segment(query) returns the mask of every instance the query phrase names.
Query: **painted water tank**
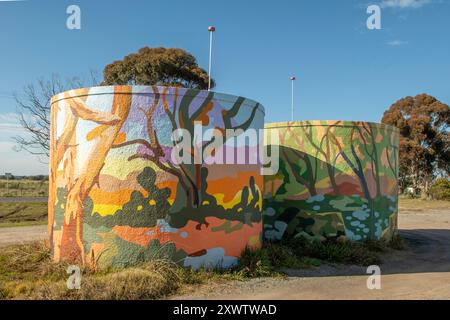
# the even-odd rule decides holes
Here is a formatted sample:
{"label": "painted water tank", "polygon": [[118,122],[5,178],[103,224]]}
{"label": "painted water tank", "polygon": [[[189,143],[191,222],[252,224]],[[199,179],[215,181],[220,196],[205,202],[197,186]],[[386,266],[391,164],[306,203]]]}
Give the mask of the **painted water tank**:
{"label": "painted water tank", "polygon": [[389,239],[396,233],[397,227],[398,197],[398,130],[391,126],[376,123],[349,121],[304,121],[265,124],[266,131],[277,133],[280,141],[279,153],[280,157],[279,170],[277,174],[264,177],[265,188],[264,205],[264,238],[270,240],[278,240],[301,236],[313,240],[321,240],[332,238],[344,238],[356,241],[363,241],[367,239]]}
{"label": "painted water tank", "polygon": [[[235,264],[245,246],[260,247],[262,228],[263,181],[258,163],[231,164],[209,161],[206,149],[213,144],[209,157],[218,156],[213,153],[224,147],[223,154],[253,152],[257,145],[246,140],[241,145],[218,139],[229,129],[262,130],[264,125],[264,108],[255,101],[231,95],[185,88],[154,86],[108,86],[72,90],[53,96],[51,106],[50,181],[48,233],[52,255],[55,261],[68,261],[100,267],[107,266],[127,266],[163,256],[168,257],[187,267],[228,267]],[[192,150],[182,148],[188,140],[190,135],[197,137]],[[215,139],[203,140],[208,131]],[[196,152],[206,157],[198,162]]]}

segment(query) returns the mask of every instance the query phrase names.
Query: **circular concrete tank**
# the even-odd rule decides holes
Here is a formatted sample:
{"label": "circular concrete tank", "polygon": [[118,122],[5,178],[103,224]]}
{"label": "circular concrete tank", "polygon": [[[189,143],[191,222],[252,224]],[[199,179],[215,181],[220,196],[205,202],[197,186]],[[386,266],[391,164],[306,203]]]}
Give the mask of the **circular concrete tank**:
{"label": "circular concrete tank", "polygon": [[[228,267],[234,264],[246,246],[260,246],[262,230],[262,196],[263,180],[260,174],[260,164],[252,162],[225,164],[211,160],[223,145],[218,138],[208,144],[207,129],[214,129],[216,138],[227,129],[259,130],[264,126],[264,110],[260,104],[246,98],[212,92],[181,88],[154,86],[110,86],[72,90],[53,96],[51,106],[50,181],[48,232],[54,261],[63,260],[91,265],[95,267],[131,265],[162,256],[168,257],[187,267]],[[245,140],[243,144],[229,144],[230,140],[226,140],[225,154],[254,153],[258,145]],[[206,158],[196,161],[194,150],[181,148],[192,146],[190,138],[195,139],[198,153]],[[216,147],[212,153],[204,153],[212,144]],[[177,129],[177,139],[172,140],[172,133]],[[203,135],[203,142],[197,139]]]}
{"label": "circular concrete tank", "polygon": [[264,177],[265,189],[263,222],[264,220],[264,238],[270,240],[280,240],[284,238],[303,236],[310,239],[322,240],[329,238],[345,237],[350,240],[361,241],[368,239],[390,239],[397,230],[397,217],[398,203],[397,190],[398,168],[398,129],[387,125],[365,122],[341,121],[304,121],[300,122],[273,123],[264,125],[267,133],[278,133],[280,144],[279,151],[280,159],[278,174]]}

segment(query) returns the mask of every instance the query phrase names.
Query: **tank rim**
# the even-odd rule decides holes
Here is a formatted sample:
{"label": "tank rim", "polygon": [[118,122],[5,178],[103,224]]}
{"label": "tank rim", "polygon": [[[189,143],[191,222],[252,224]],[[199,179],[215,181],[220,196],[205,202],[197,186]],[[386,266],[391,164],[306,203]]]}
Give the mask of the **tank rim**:
{"label": "tank rim", "polygon": [[[62,100],[78,97],[108,94],[113,94],[115,87],[132,88],[132,93],[126,92],[126,94],[152,94],[153,92],[147,90],[155,87],[159,89],[174,88],[173,86],[164,86],[158,85],[154,86],[150,85],[110,85],[108,86],[97,86],[77,88],[64,91],[54,95],[51,99],[51,105]],[[212,91],[205,90],[179,87],[180,90],[185,91],[189,90],[197,94],[191,96],[197,96],[199,92],[203,92],[205,97],[210,92],[214,94],[214,99],[219,101],[230,102],[236,101],[236,98],[241,97],[245,99],[242,106],[249,106],[253,107],[258,104],[258,110],[262,112],[265,116],[265,109],[262,104],[255,100],[242,96],[219,92],[211,90]],[[93,93],[85,93],[85,91],[94,89],[98,90]],[[64,98],[63,94],[68,94],[68,96]],[[167,95],[174,95],[171,92]]]}
{"label": "tank rim", "polygon": [[340,122],[334,126],[343,127],[352,127],[356,125],[360,126],[363,124],[367,124],[372,127],[376,126],[380,126],[384,128],[387,128],[394,131],[399,132],[399,129],[396,127],[391,125],[369,121],[349,120],[304,120],[302,121],[295,121],[279,122],[265,123],[264,128],[267,129],[272,129],[292,127],[301,127],[320,126],[325,127],[329,126],[334,123]]}

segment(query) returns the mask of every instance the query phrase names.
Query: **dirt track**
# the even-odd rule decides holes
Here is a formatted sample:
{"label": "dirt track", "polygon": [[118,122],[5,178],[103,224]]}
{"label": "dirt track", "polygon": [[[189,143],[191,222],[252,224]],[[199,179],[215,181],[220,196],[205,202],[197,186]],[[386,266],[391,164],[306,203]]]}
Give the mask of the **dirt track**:
{"label": "dirt track", "polygon": [[343,266],[331,265],[305,270],[286,270],[289,275],[286,279],[258,278],[243,282],[232,282],[213,286],[195,288],[195,293],[185,294],[174,298],[179,299],[326,299],[450,299],[450,208],[445,210],[429,210],[425,213],[417,212],[405,212],[400,215],[399,220],[400,232],[407,242],[409,249],[388,254],[383,257],[384,262],[381,266],[381,290],[368,290],[366,284],[368,276],[365,268],[354,266]]}
{"label": "dirt track", "polygon": [[2,247],[14,244],[19,244],[32,241],[41,240],[45,239],[47,235],[47,225],[38,225],[36,226],[31,226],[0,228],[0,247]]}

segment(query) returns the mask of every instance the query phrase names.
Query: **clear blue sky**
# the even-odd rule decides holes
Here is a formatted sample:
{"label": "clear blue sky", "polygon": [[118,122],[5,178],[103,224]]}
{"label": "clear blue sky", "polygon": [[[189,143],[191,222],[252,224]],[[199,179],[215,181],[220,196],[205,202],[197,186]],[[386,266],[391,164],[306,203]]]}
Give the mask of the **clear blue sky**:
{"label": "clear blue sky", "polygon": [[[144,46],[182,47],[196,56],[200,65],[207,70],[208,58],[208,25],[216,25],[213,64],[213,75],[217,83],[216,91],[246,96],[262,103],[266,109],[266,122],[290,120],[290,74],[296,74],[296,118],[300,120],[327,119],[339,119],[379,121],[384,111],[399,98],[426,92],[446,103],[450,103],[450,0],[322,0],[232,1],[196,0],[146,1],[142,0],[110,1],[103,0],[67,1],[33,0],[14,2],[0,0],[0,173],[11,171],[18,174],[47,173],[47,167],[26,154],[13,152],[10,137],[17,133],[11,114],[16,109],[9,95],[39,77],[57,73],[64,77],[76,75],[87,77],[90,69],[102,70],[105,65]],[[382,30],[368,30],[366,7],[370,4],[382,4]],[[72,3],[81,7],[82,30],[68,30],[66,26],[66,9]]]}

